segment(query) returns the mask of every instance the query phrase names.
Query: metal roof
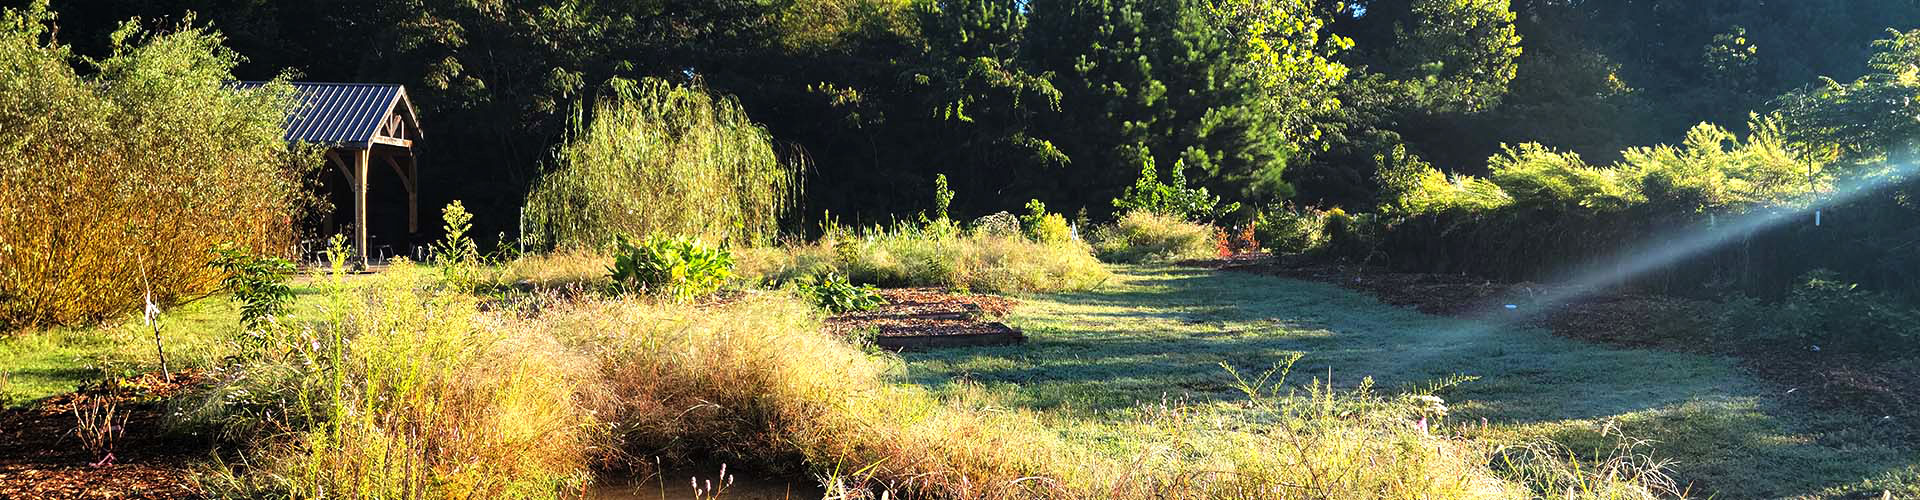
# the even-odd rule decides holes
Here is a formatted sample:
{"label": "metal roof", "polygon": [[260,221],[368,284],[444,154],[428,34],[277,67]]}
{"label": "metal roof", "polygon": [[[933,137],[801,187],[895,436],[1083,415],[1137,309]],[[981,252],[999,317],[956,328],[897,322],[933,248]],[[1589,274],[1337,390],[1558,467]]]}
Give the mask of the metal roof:
{"label": "metal roof", "polygon": [[[298,92],[299,108],[289,119],[285,126],[287,140],[355,148],[369,148],[379,128],[390,114],[400,111],[397,105],[406,100],[405,88],[400,84],[290,82]],[[235,83],[235,88],[258,88],[266,83],[258,81],[244,81]]]}

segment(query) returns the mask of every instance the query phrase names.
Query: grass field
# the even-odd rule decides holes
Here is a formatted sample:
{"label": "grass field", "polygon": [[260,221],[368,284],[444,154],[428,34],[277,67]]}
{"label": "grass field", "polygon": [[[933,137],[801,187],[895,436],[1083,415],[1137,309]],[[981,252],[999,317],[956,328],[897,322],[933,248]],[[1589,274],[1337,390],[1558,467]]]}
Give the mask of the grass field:
{"label": "grass field", "polygon": [[[71,391],[108,373],[123,377],[160,370],[160,363],[154,347],[153,332],[136,316],[92,327],[59,327],[19,332],[0,336],[0,382],[0,402],[7,406],[20,407],[41,399]],[[171,369],[209,368],[233,352],[231,333],[238,328],[239,312],[231,300],[216,295],[164,313],[161,322],[161,333]],[[318,307],[313,298],[319,291],[303,282],[296,282],[296,313]]]}
{"label": "grass field", "polygon": [[[1444,394],[1455,414],[1445,432],[1502,443],[1548,438],[1578,451],[1611,449],[1620,440],[1601,434],[1608,427],[1651,442],[1651,454],[1671,462],[1674,475],[1699,495],[1719,498],[1850,497],[1893,491],[1920,496],[1920,451],[1891,444],[1876,417],[1813,412],[1779,405],[1772,396],[1788,389],[1760,383],[1726,359],[1657,351],[1619,349],[1562,339],[1537,329],[1494,327],[1384,305],[1365,295],[1329,285],[1247,274],[1160,268],[1124,268],[1108,286],[1095,292],[1033,297],[1008,320],[1031,336],[1030,344],[999,348],[952,350],[907,355],[911,379],[936,389],[960,390],[953,380],[979,382],[1008,405],[1041,409],[1076,438],[1117,453],[1133,453],[1152,444],[1131,426],[1146,404],[1184,399],[1199,405],[1244,399],[1221,362],[1255,374],[1299,352],[1290,383],[1301,384],[1313,376],[1351,387],[1369,376],[1386,390],[1462,374],[1480,378]],[[1225,421],[1233,405],[1213,405]]]}
{"label": "grass field", "polygon": [[[1667,462],[1671,473],[1700,498],[1875,498],[1889,490],[1898,498],[1920,495],[1920,452],[1903,444],[1877,417],[1814,411],[1781,403],[1782,388],[1756,380],[1728,359],[1660,351],[1620,349],[1568,340],[1543,331],[1426,315],[1335,286],[1250,274],[1163,267],[1118,267],[1114,278],[1093,292],[1030,296],[1006,321],[1026,331],[1032,341],[1024,345],[904,354],[904,381],[931,389],[940,402],[984,415],[1015,415],[1025,436],[1085,455],[1075,460],[1121,466],[1127,463],[1230,463],[1243,453],[1279,453],[1256,443],[1274,427],[1273,415],[1249,406],[1241,382],[1299,355],[1285,384],[1304,388],[1318,378],[1349,389],[1370,381],[1384,394],[1457,376],[1478,378],[1442,392],[1453,415],[1437,424],[1437,433],[1492,446],[1554,442],[1591,463],[1615,455],[1624,436],[1647,442],[1633,451]],[[132,374],[157,368],[149,333],[133,323],[92,328],[31,331],[0,339],[0,364],[8,373],[3,393],[14,407],[70,390],[105,373]],[[228,354],[236,313],[230,302],[215,297],[166,314],[164,334],[174,367],[209,367]],[[310,314],[325,301],[316,287],[302,284],[297,308]],[[1037,448],[996,452],[1016,456],[1039,455]],[[611,327],[572,328],[573,334]]]}

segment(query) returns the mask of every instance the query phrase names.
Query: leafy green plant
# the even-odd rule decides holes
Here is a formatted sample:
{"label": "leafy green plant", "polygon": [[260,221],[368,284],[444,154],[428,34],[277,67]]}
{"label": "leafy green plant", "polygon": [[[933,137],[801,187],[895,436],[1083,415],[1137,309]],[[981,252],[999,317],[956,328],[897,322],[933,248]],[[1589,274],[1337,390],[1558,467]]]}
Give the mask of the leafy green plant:
{"label": "leafy green plant", "polygon": [[[958,234],[960,227],[950,218],[949,209],[955,194],[950,188],[947,180],[944,174],[938,174],[935,179],[935,190],[933,200],[934,206],[933,217],[929,218],[925,212],[919,213],[919,223],[923,232],[938,237],[950,237]],[[826,234],[831,235],[832,230]]]}
{"label": "leafy green plant", "polygon": [[476,282],[477,266],[481,258],[476,242],[467,234],[471,229],[472,214],[466,211],[460,200],[454,200],[443,208],[443,238],[434,244],[433,257],[445,282],[456,287],[466,287]]}
{"label": "leafy green plant", "polygon": [[438,263],[445,265],[455,265],[471,263],[479,258],[478,245],[466,234],[471,230],[472,214],[466,211],[461,201],[455,200],[443,208],[444,237],[435,244],[435,258]]}
{"label": "leafy green plant", "polygon": [[344,234],[336,234],[328,238],[328,245],[325,251],[330,275],[337,278],[345,274],[348,260],[352,257],[353,250],[349,245],[348,237]]}
{"label": "leafy green plant", "polygon": [[1886,355],[1890,355],[1920,347],[1920,312],[1886,295],[1861,289],[1858,285],[1844,280],[1835,272],[1823,269],[1809,272],[1787,297],[1780,324],[1785,333],[1815,346]]}
{"label": "leafy green plant", "polygon": [[874,310],[887,302],[872,285],[854,285],[844,276],[837,273],[828,273],[812,280],[797,282],[795,286],[797,291],[816,305],[827,311],[836,314]]}
{"label": "leafy green plant", "polygon": [[711,294],[732,276],[733,260],[731,252],[726,249],[707,246],[696,239],[685,237],[667,238],[653,235],[638,246],[623,235],[616,240],[615,263],[608,271],[619,291],[655,294],[685,299]]}
{"label": "leafy green plant", "polygon": [[1055,243],[1068,241],[1073,237],[1071,228],[1068,224],[1064,216],[1047,212],[1045,204],[1036,199],[1028,202],[1026,206],[1028,213],[1019,217],[1022,230],[1027,237],[1037,242],[1044,243]]}
{"label": "leafy green plant", "polygon": [[1258,215],[1254,225],[1255,240],[1263,247],[1280,254],[1302,254],[1320,249],[1328,240],[1326,228],[1330,212],[1309,208],[1300,208],[1291,206],[1269,207]]}
{"label": "leafy green plant", "polygon": [[945,174],[938,174],[935,179],[935,210],[934,212],[936,220],[948,220],[950,216],[949,211],[950,205],[956,194],[950,188]]}
{"label": "leafy green plant", "polygon": [[1160,183],[1154,164],[1150,161],[1143,164],[1141,174],[1134,185],[1126,189],[1120,198],[1113,200],[1114,206],[1122,211],[1143,211],[1180,218],[1195,222],[1210,221],[1240,208],[1238,202],[1221,205],[1221,197],[1210,194],[1206,188],[1188,188],[1184,172],[1185,166],[1183,162],[1176,162],[1169,183]]}
{"label": "leafy green plant", "polygon": [[215,257],[209,264],[227,275],[221,281],[221,285],[240,306],[240,320],[248,335],[253,335],[274,322],[276,318],[285,313],[294,298],[294,294],[289,284],[295,268],[291,261],[278,257],[251,255],[233,244],[227,244],[214,249]]}

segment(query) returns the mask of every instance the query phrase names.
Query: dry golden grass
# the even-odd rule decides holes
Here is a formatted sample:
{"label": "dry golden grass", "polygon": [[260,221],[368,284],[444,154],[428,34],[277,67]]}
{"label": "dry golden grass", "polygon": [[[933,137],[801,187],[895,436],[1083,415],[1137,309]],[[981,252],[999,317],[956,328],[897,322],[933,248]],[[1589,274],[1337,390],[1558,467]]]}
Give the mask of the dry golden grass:
{"label": "dry golden grass", "polygon": [[1179,218],[1142,211],[1133,211],[1124,215],[1112,225],[1098,228],[1093,232],[1094,247],[1102,260],[1124,263],[1155,262],[1171,262],[1210,259],[1218,256],[1215,231],[1211,226],[1188,222]]}
{"label": "dry golden grass", "polygon": [[292,497],[437,498],[543,497],[577,489],[591,478],[589,467],[604,436],[593,411],[597,382],[592,361],[554,341],[477,311],[475,297],[447,290],[432,280],[430,272],[402,263],[377,276],[354,284],[330,283],[328,304],[317,322],[283,330],[261,359],[215,396],[230,403],[279,394],[266,410],[268,427],[285,426],[294,432],[262,438],[265,449],[254,470],[216,482],[213,489],[236,496],[287,495]]}
{"label": "dry golden grass", "polygon": [[[1326,390],[1298,396],[1271,395],[1228,406],[1156,405],[1122,421],[1089,421],[1009,407],[994,393],[968,383],[937,394],[905,381],[900,359],[863,350],[821,330],[821,313],[786,293],[749,291],[727,302],[693,305],[626,296],[532,294],[507,297],[507,307],[478,308],[477,299],[431,281],[432,273],[404,265],[355,285],[333,284],[326,315],[308,326],[283,332],[285,354],[244,371],[240,378],[287,373],[275,383],[299,396],[272,411],[294,411],[293,432],[271,438],[252,469],[215,488],[239,497],[266,494],[408,498],[558,497],[577,494],[599,465],[645,467],[656,458],[714,457],[811,473],[842,498],[868,498],[878,493],[949,499],[1092,498],[1527,498],[1526,486],[1499,480],[1489,467],[1500,450],[1477,442],[1428,435],[1410,424],[1406,399]],[[1547,460],[1537,474],[1584,486],[1590,478]],[[1642,495],[1581,495],[1577,498],[1638,498]],[[1631,484],[1604,491],[1643,491]],[[251,391],[274,391],[256,382]]]}
{"label": "dry golden grass", "polygon": [[772,284],[831,272],[842,274],[857,282],[888,286],[933,286],[971,291],[1009,294],[1042,293],[1089,290],[1105,281],[1111,275],[1084,243],[1073,241],[1037,242],[1015,235],[941,233],[908,227],[898,227],[850,237],[824,238],[816,242],[738,252],[736,274]]}
{"label": "dry golden grass", "polygon": [[600,252],[581,249],[570,249],[546,254],[523,256],[505,264],[499,271],[498,279],[511,283],[526,283],[540,289],[567,288],[571,287],[594,288],[611,284],[608,271],[613,259]]}

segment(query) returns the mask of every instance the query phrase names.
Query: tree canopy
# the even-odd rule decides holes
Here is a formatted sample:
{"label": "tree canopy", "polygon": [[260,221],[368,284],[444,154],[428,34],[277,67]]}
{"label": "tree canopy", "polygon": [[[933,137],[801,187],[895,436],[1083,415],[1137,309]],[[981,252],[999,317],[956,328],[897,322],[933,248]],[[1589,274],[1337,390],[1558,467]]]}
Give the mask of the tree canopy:
{"label": "tree canopy", "polygon": [[[594,109],[609,80],[653,78],[730,95],[787,155],[807,155],[806,192],[794,214],[805,219],[826,212],[873,223],[927,208],[923,194],[939,174],[952,180],[957,216],[985,214],[1036,199],[1068,212],[1085,210],[1100,219],[1147,168],[1163,178],[1181,177],[1246,209],[1228,217],[1247,217],[1258,207],[1290,202],[1361,209],[1380,205],[1376,168],[1393,157],[1431,165],[1442,172],[1484,175],[1503,145],[1535,142],[1602,163],[1617,162],[1628,148],[1676,141],[1701,122],[1740,127],[1751,113],[1869,102],[1898,95],[1902,72],[1891,54],[1864,65],[1886,28],[1920,23],[1920,0],[1767,2],[1755,0],[1354,0],[314,0],[106,0],[54,2],[60,39],[80,57],[108,56],[115,27],[131,17],[153,26],[188,18],[219,33],[243,59],[234,76],[262,80],[288,72],[299,80],[403,82],[412,90],[429,134],[433,168],[459,170],[425,192],[424,205],[469,199],[482,234],[509,231],[519,202],[553,161],[574,109]],[[1867,126],[1874,132],[1909,138],[1911,122]],[[1795,121],[1837,134],[1851,133],[1838,122],[1821,127],[1811,118]],[[1849,136],[1851,145],[1880,139]]]}

